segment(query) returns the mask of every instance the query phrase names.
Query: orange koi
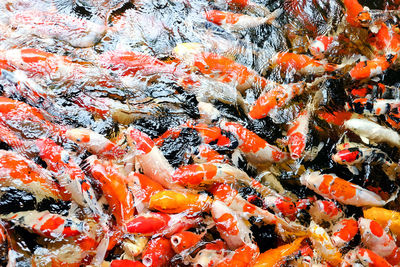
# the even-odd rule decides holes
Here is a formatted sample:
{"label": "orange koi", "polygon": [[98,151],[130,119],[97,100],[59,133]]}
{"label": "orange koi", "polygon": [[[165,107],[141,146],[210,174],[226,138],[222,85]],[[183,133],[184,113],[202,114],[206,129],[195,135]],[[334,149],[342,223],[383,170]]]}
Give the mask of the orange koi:
{"label": "orange koi", "polygon": [[259,26],[265,24],[271,24],[275,19],[281,12],[281,10],[277,10],[265,17],[256,17],[240,14],[235,13],[216,10],[209,10],[204,13],[205,18],[209,21],[218,25],[228,30],[235,31],[241,30],[245,29]]}
{"label": "orange koi", "polygon": [[91,185],[87,180],[81,169],[71,156],[69,155],[67,151],[50,139],[39,139],[35,142],[40,151],[39,155],[46,163],[48,168],[55,173],[57,178],[62,186],[66,188],[71,194],[72,199],[80,205],[84,207],[87,207],[93,211],[96,215],[102,215],[103,213],[98,203],[93,189]]}
{"label": "orange koi", "polygon": [[399,212],[392,210],[385,209],[383,208],[373,207],[363,211],[364,216],[366,219],[370,219],[375,221],[379,223],[383,228],[389,227],[390,230],[395,236],[396,234],[397,240],[400,236],[400,212]]}
{"label": "orange koi", "polygon": [[162,237],[159,237],[152,239],[148,242],[147,247],[142,254],[142,261],[145,266],[159,267],[168,266],[170,260],[175,254],[173,250],[169,239]]}
{"label": "orange koi", "polygon": [[118,225],[124,225],[131,220],[132,220],[135,212],[134,202],[133,197],[131,193],[128,189],[125,183],[125,180],[114,166],[110,163],[104,163],[99,160],[93,155],[86,160],[89,165],[89,169],[91,174],[99,183],[105,197],[117,221]]}
{"label": "orange koi", "polygon": [[183,193],[171,190],[166,190],[155,193],[151,196],[150,201],[149,208],[157,210],[166,213],[178,213],[186,211],[192,213],[201,212],[205,212],[209,211],[211,206],[212,200],[209,196],[205,194]]}
{"label": "orange koi", "polygon": [[107,28],[105,25],[101,25],[87,20],[71,16],[63,13],[37,10],[25,10],[12,15],[9,22],[11,26],[17,27],[18,31],[24,31],[42,38],[55,38],[66,42],[75,47],[89,47],[99,42],[106,32]]}
{"label": "orange koi", "polygon": [[95,132],[88,129],[78,128],[73,129],[68,129],[65,134],[66,137],[86,149],[91,153],[96,155],[102,157],[109,159],[114,159],[122,156],[125,152],[119,147],[108,139],[101,135]]}
{"label": "orange koi", "polygon": [[353,27],[368,27],[370,24],[372,19],[370,14],[368,8],[364,8],[357,0],[343,0],[343,3],[345,7],[346,11],[346,21]]}
{"label": "orange koi", "polygon": [[351,69],[349,73],[351,78],[354,80],[362,80],[374,77],[381,74],[389,68],[397,58],[397,55],[392,53],[388,53],[388,54],[382,56],[378,56],[372,60],[368,60],[362,61],[358,63]]}
{"label": "orange koi", "polygon": [[171,236],[171,242],[173,250],[178,254],[193,247],[200,242],[203,237],[205,233],[201,234],[197,234],[189,231],[184,231]]}
{"label": "orange koi", "polygon": [[375,267],[391,267],[392,265],[382,257],[372,251],[368,249],[363,248],[359,248],[357,254],[358,259],[362,262],[364,266]]}
{"label": "orange koi", "polygon": [[343,219],[333,226],[332,231],[333,232],[331,238],[332,243],[338,248],[342,248],[343,247],[351,241],[358,232],[358,224],[356,220],[352,218],[346,218],[344,219]]}
{"label": "orange koi", "polygon": [[285,84],[275,86],[270,90],[260,95],[253,106],[251,108],[248,115],[251,119],[261,119],[267,117],[272,110],[280,108],[287,104],[296,96],[302,94],[305,90],[306,85],[303,81],[299,83]]}
{"label": "orange koi", "polygon": [[365,246],[373,251],[380,256],[385,258],[390,264],[394,265],[398,265],[400,262],[400,251],[395,242],[392,236],[385,232],[381,225],[375,221],[368,219],[363,218],[359,218],[358,222],[362,241]]}
{"label": "orange koi", "polygon": [[382,206],[386,204],[384,200],[378,195],[357,185],[340,178],[333,174],[320,174],[320,172],[307,172],[300,177],[300,181],[301,183],[322,196],[327,198],[336,200],[341,203],[348,205],[352,205],[360,207],[365,206]]}
{"label": "orange koi", "polygon": [[70,237],[79,235],[88,231],[89,226],[85,222],[76,220],[72,218],[68,218],[64,216],[56,214],[52,214],[48,211],[39,212],[37,211],[28,211],[24,212],[11,213],[6,215],[0,215],[2,219],[10,221],[19,226],[21,226],[33,232],[45,237],[55,238],[64,237]]}
{"label": "orange koi", "polygon": [[146,266],[139,261],[135,261],[129,260],[124,259],[126,260],[114,260],[110,263],[110,267],[144,267]]}
{"label": "orange koi", "polygon": [[241,267],[253,266],[256,260],[259,255],[259,249],[257,245],[253,244],[246,244],[236,249],[234,252],[227,256],[215,266],[220,267],[228,267],[232,266]]}
{"label": "orange koi", "polygon": [[127,224],[127,229],[128,233],[139,234],[146,236],[152,236],[157,233],[162,231],[168,226],[168,222],[172,219],[170,216],[164,213],[148,213],[142,214],[137,216],[131,220]]}
{"label": "orange koi", "polygon": [[50,197],[56,199],[61,199],[66,201],[70,200],[70,196],[68,192],[64,192],[64,189],[54,182],[49,172],[32,161],[25,158],[14,152],[8,151],[0,150],[0,163],[1,173],[0,184],[3,186],[12,186],[18,189],[24,190],[33,194],[39,199]]}
{"label": "orange koi", "polygon": [[320,76],[328,72],[331,72],[337,69],[337,66],[335,64],[325,63],[321,61],[312,58],[306,55],[287,52],[280,52],[275,55],[271,58],[271,63],[280,67],[281,71],[285,72],[289,72],[293,71],[298,74],[303,75],[315,75]]}
{"label": "orange koi", "polygon": [[267,162],[282,162],[288,159],[288,153],[282,151],[277,147],[269,144],[264,140],[256,134],[247,129],[241,125],[237,123],[233,122],[221,122],[221,128],[232,133],[239,141],[239,148],[245,155],[248,160],[254,163],[261,164]]}

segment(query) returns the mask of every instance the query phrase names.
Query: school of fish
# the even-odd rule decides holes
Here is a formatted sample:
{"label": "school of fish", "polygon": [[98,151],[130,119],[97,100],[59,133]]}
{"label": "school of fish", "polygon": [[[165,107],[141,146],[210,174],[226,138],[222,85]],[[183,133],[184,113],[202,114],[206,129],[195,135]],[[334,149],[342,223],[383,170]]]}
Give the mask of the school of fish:
{"label": "school of fish", "polygon": [[44,267],[219,266],[249,267],[288,266],[400,266],[400,78],[400,0],[365,1],[349,0],[285,0],[264,2],[252,0],[79,0],[3,0],[0,4],[0,180],[0,265],[10,267],[25,266]]}

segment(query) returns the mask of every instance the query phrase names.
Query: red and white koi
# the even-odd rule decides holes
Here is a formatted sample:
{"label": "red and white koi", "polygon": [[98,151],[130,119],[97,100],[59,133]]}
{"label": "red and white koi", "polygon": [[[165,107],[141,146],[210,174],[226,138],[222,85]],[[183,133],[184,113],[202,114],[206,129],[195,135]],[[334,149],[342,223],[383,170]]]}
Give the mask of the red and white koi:
{"label": "red and white koi", "polygon": [[197,147],[192,155],[192,158],[194,162],[198,164],[205,163],[227,163],[228,160],[226,159],[224,155],[219,154],[218,152],[211,148],[211,146],[206,144],[202,144]]}
{"label": "red and white koi", "polygon": [[144,267],[146,266],[139,261],[134,261],[125,259],[123,260],[112,260],[110,264],[110,267]]}
{"label": "red and white koi", "polygon": [[362,241],[365,246],[380,256],[384,257],[390,264],[394,265],[398,265],[400,262],[400,251],[396,244],[396,243],[392,236],[385,232],[381,225],[375,221],[367,219],[361,217],[358,222]]}
{"label": "red and white koi", "polygon": [[73,17],[73,16],[58,12],[35,10],[25,10],[25,11],[14,14],[10,17],[9,22],[11,26],[17,28],[17,30],[44,38],[55,38],[66,42],[75,47],[89,47],[95,45],[104,35],[106,33],[107,27],[81,18]]}
{"label": "red and white koi", "polygon": [[46,163],[48,168],[55,173],[60,185],[66,188],[71,194],[72,199],[80,205],[88,208],[98,215],[102,215],[103,212],[98,203],[93,189],[91,185],[87,180],[84,174],[78,165],[68,152],[58,145],[53,141],[49,139],[39,139],[35,142],[40,151],[39,155]]}
{"label": "red and white koi", "polygon": [[400,135],[395,131],[386,127],[380,125],[367,119],[350,119],[345,122],[344,125],[347,128],[359,135],[364,142],[374,142],[379,143],[384,142],[389,144],[393,146],[400,147]]}
{"label": "red and white koi", "polygon": [[396,60],[397,56],[395,53],[387,53],[386,55],[378,56],[371,60],[365,60],[358,63],[351,69],[349,73],[350,77],[354,80],[365,80],[384,73],[393,63]]}
{"label": "red and white koi", "polygon": [[317,223],[322,223],[323,221],[332,222],[336,221],[338,219],[343,216],[343,212],[342,211],[333,201],[323,200],[316,200],[312,205],[309,210],[309,213],[314,221]]}
{"label": "red and white koi", "polygon": [[102,162],[94,155],[86,159],[86,161],[89,165],[89,170],[91,174],[100,184],[100,186],[113,214],[117,221],[119,226],[126,225],[126,223],[133,219],[135,211],[133,196],[126,186],[125,180],[115,167],[110,163]]}
{"label": "red and white koi", "polygon": [[264,198],[264,205],[269,208],[273,210],[274,212],[280,216],[286,217],[290,219],[291,220],[295,220],[298,210],[295,203],[288,197],[272,196],[268,196]]}
{"label": "red and white koi", "polygon": [[237,214],[221,201],[215,200],[212,205],[211,209],[211,213],[216,225],[216,227],[222,238],[228,245],[229,249],[236,249],[246,244],[251,244],[251,232],[249,228],[242,219]]}
{"label": "red and white koi", "polygon": [[320,76],[326,73],[332,72],[337,69],[336,65],[315,59],[306,55],[287,52],[279,52],[271,58],[271,64],[280,67],[281,71],[286,73],[287,72],[293,72],[302,75],[315,75]]}
{"label": "red and white koi", "polygon": [[135,155],[135,159],[137,159],[145,175],[162,185],[163,187],[171,189],[177,189],[182,188],[172,182],[172,175],[174,171],[173,167],[171,166],[162,153],[157,147],[151,138],[144,133],[130,126],[126,131],[126,135],[129,146],[134,150]]}
{"label": "red and white koi", "polygon": [[73,129],[68,129],[65,134],[66,137],[79,145],[91,153],[96,155],[102,157],[109,159],[115,159],[122,156],[125,152],[119,146],[108,139],[102,135],[88,129],[78,128]]}
{"label": "red and white koi", "polygon": [[55,238],[62,237],[70,237],[79,235],[83,233],[87,233],[89,229],[89,225],[82,221],[75,219],[56,214],[53,214],[48,211],[39,212],[37,211],[23,211],[25,212],[10,213],[6,215],[0,215],[1,219],[5,220],[10,221],[17,225],[25,228],[33,232],[45,237]]}
{"label": "red and white koi", "polygon": [[34,194],[38,200],[49,197],[55,199],[70,200],[70,195],[52,179],[50,172],[44,169],[32,161],[14,152],[8,151],[0,150],[0,184],[3,186],[11,186]]}
{"label": "red and white koi", "polygon": [[163,213],[156,213],[150,212],[152,213],[144,213],[137,216],[131,220],[127,224],[127,229],[128,233],[136,234],[140,234],[146,236],[152,236],[157,233],[163,231],[168,225],[168,223],[171,219],[170,215]]}
{"label": "red and white koi", "polygon": [[316,59],[320,59],[324,58],[324,54],[335,46],[335,39],[336,38],[322,35],[317,37],[316,37],[314,41],[310,44],[309,49],[310,52]]}
{"label": "red and white koi", "polygon": [[282,107],[289,103],[294,97],[300,95],[305,91],[306,87],[306,83],[302,82],[298,82],[300,83],[284,84],[275,86],[270,90],[267,91],[259,96],[255,103],[251,108],[248,115],[251,119],[261,119],[267,117],[271,111]]}
{"label": "red and white koi", "polygon": [[358,224],[356,220],[352,218],[346,218],[341,220],[332,227],[332,231],[331,240],[335,247],[340,248],[341,248],[347,245],[355,236],[358,232]]}
{"label": "red and white koi", "polygon": [[259,255],[259,249],[257,245],[255,244],[245,244],[227,255],[227,256],[216,265],[214,266],[221,267],[226,267],[233,266],[242,267],[253,266]]}
{"label": "red and white koi", "polygon": [[226,253],[227,247],[226,243],[219,239],[211,243],[206,244],[204,249],[200,250],[196,255],[191,262],[194,266],[205,267],[213,266],[214,265],[222,261]]}
{"label": "red and white koi", "polygon": [[260,164],[268,162],[282,162],[288,159],[288,153],[282,151],[277,147],[269,144],[264,140],[256,134],[247,129],[241,125],[235,122],[230,122],[222,121],[220,124],[220,128],[230,132],[236,137],[239,142],[239,148],[245,155],[247,159],[251,162],[256,164]]}
{"label": "red and white koi", "polygon": [[205,12],[204,15],[207,20],[220,26],[228,30],[233,31],[237,31],[254,27],[257,27],[264,24],[272,24],[276,18],[283,12],[279,9],[265,17],[257,17],[240,14],[229,12],[217,10],[210,10]]}
{"label": "red and white koi", "polygon": [[176,253],[173,251],[171,243],[169,239],[162,237],[156,237],[158,238],[151,239],[148,243],[146,248],[142,254],[142,262],[145,266],[150,267],[148,266],[156,267],[161,266],[159,267],[169,266],[169,262]]}
{"label": "red and white koi", "polygon": [[346,11],[346,21],[353,27],[368,27],[370,24],[372,20],[371,16],[367,7],[363,7],[357,0],[343,0],[343,3],[345,7]]}
{"label": "red and white koi", "polygon": [[171,241],[172,247],[175,252],[175,253],[179,254],[185,251],[186,250],[190,249],[200,242],[206,232],[200,233],[202,234],[197,234],[193,232],[188,231],[184,231],[171,236]]}
{"label": "red and white koi", "polygon": [[298,159],[301,157],[305,150],[308,135],[309,127],[308,127],[311,115],[309,111],[306,109],[299,114],[295,120],[291,123],[287,132],[288,142],[288,146],[290,153],[291,159]]}
{"label": "red and white koi", "polygon": [[394,266],[391,264],[382,257],[372,251],[368,249],[362,248],[358,248],[357,252],[357,256],[358,258],[364,266],[375,267],[389,267]]}
{"label": "red and white koi", "polygon": [[326,261],[334,266],[338,266],[342,261],[341,256],[342,256],[338,249],[333,245],[331,240],[327,232],[323,228],[319,226],[313,221],[311,221],[309,229],[310,234],[310,238],[313,244],[315,249]]}
{"label": "red and white koi", "polygon": [[300,182],[304,185],[318,194],[326,198],[336,200],[342,204],[358,206],[358,207],[367,206],[382,206],[387,203],[378,195],[357,185],[340,178],[333,174],[322,174],[319,172],[307,172],[300,177]]}

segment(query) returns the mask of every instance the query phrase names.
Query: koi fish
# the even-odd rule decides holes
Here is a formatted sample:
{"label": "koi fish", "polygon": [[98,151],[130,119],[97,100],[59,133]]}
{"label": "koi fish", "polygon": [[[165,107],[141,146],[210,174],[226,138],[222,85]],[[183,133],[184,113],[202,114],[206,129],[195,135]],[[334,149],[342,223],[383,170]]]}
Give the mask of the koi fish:
{"label": "koi fish", "polygon": [[392,233],[398,237],[400,236],[400,213],[396,211],[392,210],[385,209],[383,208],[373,207],[363,211],[364,218],[369,219],[375,221],[380,224],[383,228],[389,227],[389,228],[391,232]]}
{"label": "koi fish", "polygon": [[294,97],[303,93],[306,88],[306,84],[303,82],[298,82],[300,83],[284,84],[275,86],[271,90],[267,91],[259,96],[255,103],[251,108],[248,115],[251,119],[260,119],[264,118],[268,116],[272,110],[280,108],[289,103]]}
{"label": "koi fish", "polygon": [[21,226],[29,230],[42,236],[51,238],[66,237],[70,237],[79,235],[88,231],[89,226],[85,222],[76,220],[72,218],[68,218],[64,216],[56,214],[52,214],[48,211],[39,212],[37,211],[27,211],[25,212],[10,213],[6,215],[0,215],[1,218],[5,220],[10,221],[19,226]]}
{"label": "koi fish", "polygon": [[359,98],[360,99],[356,99],[351,102],[347,103],[346,108],[346,110],[351,110],[359,114],[362,114],[368,116],[375,116],[384,115],[390,112],[395,109],[398,109],[400,106],[400,102],[399,100],[377,99]]}
{"label": "koi fish", "polygon": [[323,221],[332,222],[336,221],[338,219],[343,216],[343,212],[342,211],[333,201],[323,200],[318,200],[314,202],[309,210],[309,213],[314,221],[317,223],[322,223]]}
{"label": "koi fish", "polygon": [[312,242],[317,253],[321,255],[326,261],[335,266],[338,266],[342,261],[341,257],[342,257],[341,253],[338,250],[332,243],[332,242],[329,236],[325,230],[321,227],[317,225],[314,221],[311,221],[309,229],[310,234],[310,238]]}
{"label": "koi fish", "polygon": [[134,261],[125,259],[123,260],[112,260],[110,264],[110,267],[144,267],[146,266],[139,261]]}
{"label": "koi fish", "polygon": [[331,49],[334,45],[334,37],[331,37],[322,35],[317,37],[316,37],[314,41],[310,44],[309,49],[310,53],[317,59],[321,59],[324,58],[324,54]]}
{"label": "koi fish", "polygon": [[222,260],[215,266],[220,267],[224,267],[235,266],[240,267],[253,266],[255,261],[259,255],[259,249],[257,245],[255,244],[246,244],[236,249],[231,253],[230,253]]}
{"label": "koi fish", "polygon": [[78,128],[73,129],[68,129],[65,134],[66,137],[86,149],[91,153],[96,155],[102,157],[109,159],[114,159],[122,156],[125,152],[119,147],[108,139],[101,135],[95,132],[88,129]]}
{"label": "koi fish", "polygon": [[50,173],[32,161],[11,151],[0,150],[0,163],[1,173],[0,184],[3,186],[12,186],[31,193],[35,195],[38,200],[49,197],[55,199],[70,200],[70,196],[68,192],[64,192],[64,189],[57,184],[52,178]]}
{"label": "koi fish", "polygon": [[227,160],[224,155],[219,154],[218,152],[211,148],[211,146],[206,144],[202,144],[197,147],[193,153],[192,158],[194,162],[198,164],[203,163],[227,163]]}
{"label": "koi fish", "polygon": [[308,132],[308,127],[311,113],[307,110],[303,110],[298,116],[295,120],[291,123],[287,132],[288,142],[288,146],[290,153],[291,159],[299,159],[305,150],[307,140]]}
{"label": "koi fish", "polygon": [[373,251],[380,256],[385,258],[390,264],[395,265],[399,264],[400,260],[400,251],[395,242],[392,236],[385,232],[381,225],[375,221],[367,219],[361,217],[358,222],[362,241],[365,246]]}
{"label": "koi fish", "polygon": [[397,164],[392,161],[386,153],[377,148],[366,147],[360,144],[352,143],[345,143],[337,146],[338,152],[332,156],[332,160],[339,164],[348,166],[351,172],[357,174],[361,164],[365,163],[372,164],[381,164],[384,171],[392,181],[395,179],[397,171]]}
{"label": "koi fish", "polygon": [[310,189],[322,196],[329,199],[333,199],[343,204],[356,206],[360,207],[365,206],[382,206],[387,203],[378,195],[357,185],[340,178],[333,174],[320,174],[320,172],[309,172],[302,175],[300,179],[301,184],[306,185]]}
{"label": "koi fish", "polygon": [[173,250],[169,239],[162,237],[156,237],[158,238],[151,239],[148,243],[146,248],[142,254],[142,263],[146,266],[151,266],[155,267],[158,266],[162,267],[164,266],[168,266],[168,264],[171,259],[175,254]]}
{"label": "koi fish", "polygon": [[82,170],[81,169],[67,151],[50,139],[39,139],[35,142],[40,151],[39,155],[46,163],[48,168],[55,173],[57,178],[62,186],[66,188],[71,195],[72,199],[80,205],[88,208],[98,215],[104,215],[98,203],[93,189],[91,185],[87,180]]}
{"label": "koi fish", "polygon": [[265,24],[271,24],[274,22],[275,18],[279,16],[282,12],[282,10],[278,9],[272,13],[265,17],[256,17],[240,14],[235,13],[216,10],[210,10],[205,12],[204,15],[207,20],[228,30],[233,31],[237,31],[245,29],[259,26]]}
{"label": "koi fish", "polygon": [[98,160],[95,155],[94,155],[86,159],[86,161],[89,165],[89,170],[91,174],[99,183],[105,197],[117,221],[118,225],[124,225],[128,222],[133,219],[135,211],[133,196],[125,184],[125,180],[114,166],[111,164],[104,163]]}
{"label": "koi fish", "polygon": [[203,237],[205,233],[205,232],[201,234],[197,234],[189,231],[184,231],[171,236],[171,241],[172,247],[175,252],[175,253],[179,254],[186,250],[187,250],[193,247],[200,242]]}
{"label": "koi fish", "polygon": [[226,122],[224,121],[220,123],[220,127],[225,130],[230,132],[236,137],[239,142],[239,149],[244,153],[246,157],[249,161],[254,163],[261,164],[267,162],[282,162],[288,159],[288,153],[282,151],[277,147],[269,144],[264,140],[256,134],[247,129],[241,125],[237,123],[233,122]]}
{"label": "koi fish", "polygon": [[276,54],[271,58],[271,64],[274,65],[279,66],[282,72],[294,72],[301,75],[315,75],[320,76],[328,72],[332,72],[336,70],[337,66],[333,64],[329,63],[325,63],[325,62],[314,59],[306,55],[298,54],[287,52],[280,52]]}
{"label": "koi fish", "polygon": [[396,132],[391,129],[387,128],[369,120],[365,119],[352,119],[345,121],[344,126],[357,134],[358,134],[363,141],[369,143],[369,141],[379,143],[384,142],[389,144],[393,146],[400,147],[400,135]]}
{"label": "koi fish", "polygon": [[341,248],[348,244],[354,237],[358,232],[358,224],[356,220],[352,218],[346,218],[341,220],[333,226],[332,231],[331,241],[337,248]]}
{"label": "koi fish", "polygon": [[357,254],[358,259],[360,260],[363,265],[368,266],[391,267],[392,265],[382,257],[372,251],[368,249],[363,248],[359,248]]}
{"label": "koi fish", "polygon": [[368,27],[370,24],[372,19],[368,8],[364,7],[356,0],[343,0],[343,3],[345,7],[346,11],[346,21],[353,27]]}
{"label": "koi fish", "polygon": [[381,74],[389,68],[397,58],[397,55],[393,53],[389,53],[387,54],[382,56],[378,56],[371,60],[365,60],[358,63],[351,69],[349,73],[350,77],[354,80],[361,80],[368,79]]}
{"label": "koi fish", "polygon": [[12,27],[16,27],[18,31],[21,31],[36,35],[42,38],[55,38],[66,42],[75,47],[83,48],[92,46],[99,42],[106,32],[107,28],[105,25],[101,25],[87,20],[75,17],[62,13],[58,13],[49,11],[33,10],[25,10],[25,11],[14,14],[10,17],[9,22]]}

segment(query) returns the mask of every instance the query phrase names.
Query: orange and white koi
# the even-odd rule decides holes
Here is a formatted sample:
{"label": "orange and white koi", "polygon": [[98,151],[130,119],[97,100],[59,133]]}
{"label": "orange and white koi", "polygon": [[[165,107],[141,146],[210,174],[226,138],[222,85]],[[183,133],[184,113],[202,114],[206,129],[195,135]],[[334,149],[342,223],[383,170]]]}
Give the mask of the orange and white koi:
{"label": "orange and white koi", "polygon": [[127,223],[127,229],[128,233],[136,234],[140,234],[146,236],[152,236],[167,227],[168,223],[172,218],[167,214],[159,212],[161,213],[146,213],[138,215]]}
{"label": "orange and white koi", "polygon": [[337,163],[343,165],[348,165],[350,171],[357,174],[361,164],[365,163],[372,164],[378,164],[382,165],[382,169],[391,180],[394,180],[396,176],[398,166],[397,163],[393,162],[388,155],[381,150],[377,148],[366,147],[361,144],[353,143],[344,143],[336,146],[337,153],[332,156],[332,160]]}
{"label": "orange and white koi", "polygon": [[126,135],[129,146],[135,151],[135,157],[138,161],[145,175],[157,182],[166,188],[172,189],[181,188],[172,182],[172,175],[174,171],[173,167],[171,166],[162,153],[157,147],[151,138],[144,133],[130,126],[126,131]]}
{"label": "orange and white koi", "polygon": [[26,211],[24,212],[10,213],[6,215],[0,215],[1,219],[13,222],[15,224],[40,235],[46,237],[56,238],[61,237],[69,237],[76,236],[89,231],[89,225],[82,221],[75,219],[56,214],[53,214],[48,211],[39,212],[37,211]]}
{"label": "orange and white koi", "polygon": [[346,218],[341,220],[332,227],[332,231],[331,240],[335,247],[340,248],[341,248],[348,244],[355,236],[358,232],[358,224],[356,220],[352,218]]}
{"label": "orange and white koi", "polygon": [[256,134],[247,129],[241,125],[235,122],[230,122],[222,121],[220,124],[220,128],[230,132],[236,137],[239,142],[239,148],[245,155],[248,160],[253,163],[260,164],[267,162],[282,162],[288,159],[288,153],[282,151],[277,147],[269,144],[264,140]]}
{"label": "orange and white koi", "polygon": [[368,249],[362,248],[358,248],[357,255],[357,257],[361,262],[364,266],[375,267],[391,267],[392,265],[382,257],[372,251]]}
{"label": "orange and white koi", "polygon": [[347,128],[359,135],[364,142],[374,142],[379,143],[384,142],[389,144],[393,146],[400,147],[400,135],[395,131],[389,128],[380,125],[367,119],[350,119],[345,122],[344,125]]}
{"label": "orange and white koi", "polygon": [[242,267],[253,266],[255,262],[259,255],[259,249],[257,245],[255,244],[246,244],[236,249],[231,253],[230,253],[222,260],[215,265],[217,267],[227,267],[231,266]]}
{"label": "orange and white koi", "polygon": [[205,267],[213,266],[223,260],[226,253],[227,248],[226,243],[219,239],[211,243],[206,244],[204,249],[200,250],[193,259],[193,260],[190,261],[194,266]]}
{"label": "orange and white koi", "polygon": [[95,132],[88,129],[78,128],[73,129],[68,129],[65,134],[66,137],[86,149],[91,153],[96,155],[102,157],[109,159],[113,159],[117,158],[121,156],[125,153],[119,146],[103,136]]}
{"label": "orange and white koi", "polygon": [[356,27],[368,27],[370,24],[372,20],[370,13],[368,8],[364,7],[356,0],[343,0],[343,3],[345,7],[346,11],[346,20],[351,26]]}
{"label": "orange and white koi", "polygon": [[178,72],[174,65],[165,63],[149,55],[144,54],[131,51],[111,51],[101,54],[98,59],[98,63],[104,68],[107,68],[117,72],[120,76],[148,76],[159,75],[160,73],[173,75],[178,73]]}
{"label": "orange and white koi", "polygon": [[334,46],[335,39],[336,38],[322,35],[317,37],[316,37],[314,41],[310,44],[309,49],[310,53],[317,59],[321,59],[324,58],[324,54],[328,51]]}
{"label": "orange and white koi", "polygon": [[189,66],[193,69],[198,71],[202,74],[211,78],[225,83],[234,84],[237,90],[243,92],[252,87],[256,87],[263,88],[273,82],[266,79],[259,75],[254,71],[226,57],[214,53],[202,52],[193,55],[184,53],[182,59]]}
{"label": "orange and white koi", "polygon": [[204,15],[207,20],[220,26],[228,30],[237,31],[250,28],[259,26],[265,24],[270,24],[283,12],[279,9],[269,15],[265,17],[257,17],[251,16],[229,12],[216,10],[210,10],[205,12]]}
{"label": "orange and white koi", "polygon": [[348,110],[351,110],[359,114],[362,114],[368,116],[377,116],[386,114],[390,112],[395,109],[398,109],[400,106],[400,100],[378,99],[359,98],[349,102],[348,102],[345,108]]}
{"label": "orange and white koi", "polygon": [[241,218],[223,202],[218,200],[214,200],[211,209],[211,213],[217,229],[221,236],[221,237],[227,244],[230,249],[236,249],[246,244],[251,244],[252,237],[251,232],[249,228]]}
{"label": "orange and white koi", "polygon": [[9,20],[10,25],[17,28],[18,31],[22,31],[25,35],[27,33],[38,36],[42,38],[55,38],[66,42],[75,47],[89,47],[95,45],[103,36],[106,33],[107,27],[81,18],[73,17],[73,16],[58,12],[35,10],[26,10],[12,15]]}
{"label": "orange and white koi", "polygon": [[303,93],[306,88],[306,84],[303,82],[298,82],[300,83],[284,84],[275,86],[270,90],[267,91],[259,96],[255,103],[251,108],[248,115],[251,119],[261,119],[267,117],[272,110],[280,108],[289,103],[294,97]]}
{"label": "orange and white koi", "polygon": [[398,265],[400,262],[400,251],[396,244],[396,243],[392,236],[385,232],[381,225],[375,221],[368,219],[360,217],[358,222],[362,241],[365,246],[380,256],[384,257],[390,264],[394,265]]}
{"label": "orange and white koi", "polygon": [[227,160],[225,156],[221,154],[216,151],[209,145],[205,144],[201,144],[196,148],[192,155],[192,158],[194,162],[198,164],[205,163],[227,163],[228,160]]}
{"label": "orange and white koi", "polygon": [[354,80],[361,80],[368,79],[373,77],[384,73],[393,63],[396,60],[397,56],[395,53],[387,53],[386,55],[378,56],[371,60],[365,60],[358,63],[351,69],[349,73],[350,77]]}
{"label": "orange and white koi", "polygon": [[332,222],[336,221],[338,219],[343,216],[343,212],[342,211],[333,201],[323,200],[316,200],[312,205],[309,210],[309,213],[314,221],[317,223],[322,223],[323,221]]}
{"label": "orange and white koi", "polygon": [[0,150],[0,166],[1,172],[0,184],[3,186],[12,186],[18,189],[24,190],[33,194],[39,199],[50,197],[55,199],[70,200],[69,194],[55,182],[53,180],[50,173],[32,161],[14,152],[10,151]]}
{"label": "orange and white koi", "polygon": [[61,186],[65,187],[71,194],[72,199],[80,205],[88,208],[98,215],[102,215],[103,213],[98,203],[93,189],[91,185],[87,180],[84,174],[78,165],[65,149],[59,146],[53,141],[49,139],[39,139],[35,142],[40,151],[39,155],[46,163],[48,168],[55,173],[57,178],[59,181]]}
{"label": "orange and white koi", "polygon": [[248,219],[253,216],[258,217],[266,224],[276,224],[280,226],[284,229],[288,231],[297,231],[300,235],[303,230],[303,227],[294,223],[288,223],[283,219],[277,216],[250,203],[244,199],[239,195],[238,191],[234,190],[230,185],[226,184],[217,184],[208,190],[214,195],[214,198],[221,201],[231,209],[236,212],[240,212],[242,218]]}
{"label": "orange and white koi", "polygon": [[396,53],[399,51],[400,47],[400,37],[393,26],[388,27],[383,21],[379,25],[380,27],[378,32],[371,38],[370,42],[372,46],[374,46],[378,53],[382,53],[383,52],[384,54],[391,53]]}
{"label": "orange and white koi", "polygon": [[288,197],[272,196],[268,196],[264,198],[264,205],[269,208],[273,210],[274,212],[280,216],[286,217],[290,219],[291,220],[295,220],[298,210],[295,203]]}
{"label": "orange and white koi", "polygon": [[203,237],[205,233],[205,232],[201,234],[197,234],[193,232],[188,231],[184,231],[174,235],[170,238],[173,250],[175,251],[175,253],[179,254],[186,250],[190,249],[200,242]]}
{"label": "orange and white koi", "polygon": [[383,208],[373,207],[363,211],[364,217],[364,218],[373,220],[379,223],[384,228],[388,227],[391,232],[391,233],[397,237],[397,240],[400,236],[400,212],[393,210],[385,209]]}
{"label": "orange and white koi", "polygon": [[173,250],[169,239],[162,237],[156,237],[158,238],[151,239],[148,243],[146,248],[142,254],[142,262],[145,266],[149,267],[150,266],[154,267],[159,266],[161,267],[168,266],[170,260],[175,254]]}
{"label": "orange and white koi", "polygon": [[239,169],[235,167],[228,164],[210,163],[205,163],[203,164],[199,164],[187,165],[180,168],[176,169],[172,176],[172,181],[188,188],[192,188],[197,189],[208,185],[212,185],[216,183],[233,183],[240,182],[244,183],[249,186],[253,185],[253,179],[249,177],[246,173]]}
{"label": "orange and white koi", "polygon": [[112,260],[110,264],[110,267],[144,267],[146,266],[139,261],[134,261],[125,259],[123,260]]}
{"label": "orange and white koi", "polygon": [[156,193],[151,196],[149,206],[150,209],[157,210],[166,213],[170,213],[174,214],[182,212],[190,213],[191,214],[199,212],[205,212],[209,211],[211,207],[212,199],[206,194],[196,194],[187,192],[183,193],[177,191],[169,190],[165,190]]}
{"label": "orange and white koi", "polygon": [[326,198],[336,200],[342,204],[358,206],[358,207],[367,206],[382,206],[387,203],[378,195],[357,185],[338,177],[334,174],[322,174],[319,172],[307,172],[300,177],[300,182],[304,185],[318,194]]}
{"label": "orange and white koi", "polygon": [[326,261],[334,266],[338,266],[342,261],[341,256],[342,256],[338,249],[333,245],[331,240],[327,232],[323,228],[319,226],[313,221],[311,221],[309,229],[310,234],[310,238],[312,242],[317,253],[321,255]]}
{"label": "orange and white koi", "polygon": [[308,128],[311,114],[307,109],[300,113],[296,119],[291,123],[287,132],[288,142],[288,146],[290,153],[291,159],[299,159],[305,150],[307,139],[309,127]]}
{"label": "orange and white koi", "polygon": [[135,211],[133,196],[126,186],[125,180],[115,167],[110,163],[102,162],[94,155],[86,159],[86,161],[89,165],[89,170],[91,174],[99,183],[105,197],[117,221],[118,225],[124,225],[128,222],[133,219]]}
{"label": "orange and white koi", "polygon": [[315,75],[320,76],[326,73],[332,72],[337,69],[337,66],[333,64],[324,62],[313,58],[306,55],[287,52],[280,52],[276,54],[271,58],[271,64],[280,67],[281,71],[286,73],[289,72],[293,72],[302,75]]}

